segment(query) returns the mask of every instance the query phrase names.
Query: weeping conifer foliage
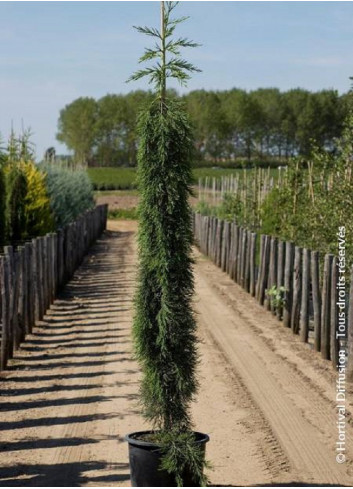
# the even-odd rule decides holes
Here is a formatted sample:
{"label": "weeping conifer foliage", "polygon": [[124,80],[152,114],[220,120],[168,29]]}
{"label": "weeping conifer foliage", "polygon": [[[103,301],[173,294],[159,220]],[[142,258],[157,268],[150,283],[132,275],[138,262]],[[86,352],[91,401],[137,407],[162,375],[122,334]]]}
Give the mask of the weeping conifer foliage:
{"label": "weeping conifer foliage", "polygon": [[[183,474],[187,466],[193,473],[196,485],[204,485],[203,468],[205,464],[203,454],[194,442],[189,408],[197,390],[196,369],[198,361],[195,319],[191,304],[194,288],[192,269],[191,246],[192,242],[191,209],[188,200],[191,193],[192,175],[191,171],[192,133],[188,117],[180,102],[167,98],[166,79],[171,76],[185,84],[190,72],[199,71],[191,64],[180,58],[180,47],[196,47],[194,42],[181,38],[175,41],[171,38],[176,26],[186,18],[171,20],[171,14],[177,2],[162,2],[162,14],[161,31],[144,27],[137,30],[161,41],[154,49],[147,49],[141,58],[141,62],[159,58],[159,62],[151,68],[143,69],[132,76],[133,81],[147,75],[156,88],[157,96],[153,103],[140,115],[138,126],[139,142],[138,161],[138,177],[140,193],[139,220],[139,279],[135,303],[134,334],[136,354],[142,368],[141,402],[145,416],[159,432],[158,442],[162,445],[164,454],[162,467],[174,475],[177,485],[183,485]],[[167,53],[172,55],[168,60]]]}
{"label": "weeping conifer foliage", "polygon": [[196,390],[195,369],[197,361],[195,327],[195,321],[191,306],[193,283],[190,252],[192,239],[191,226],[191,212],[188,201],[192,179],[190,164],[190,155],[192,143],[187,117],[176,102],[166,100],[163,112],[157,100],[141,118],[139,124],[140,141],[139,156],[139,183],[141,192],[139,238],[140,264],[139,287],[137,296],[134,329],[136,349],[144,371],[142,394],[146,416],[160,428],[167,430],[174,428],[184,430],[190,427],[188,407]]}

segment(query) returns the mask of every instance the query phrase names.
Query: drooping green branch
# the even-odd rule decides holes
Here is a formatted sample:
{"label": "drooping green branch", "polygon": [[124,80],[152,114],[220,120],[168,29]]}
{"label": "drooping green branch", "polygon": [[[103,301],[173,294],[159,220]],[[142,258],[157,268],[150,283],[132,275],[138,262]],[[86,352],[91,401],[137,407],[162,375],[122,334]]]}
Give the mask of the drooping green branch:
{"label": "drooping green branch", "polygon": [[186,18],[171,19],[171,14],[178,2],[161,2],[161,30],[141,26],[137,30],[156,39],[156,46],[145,50],[139,62],[154,61],[154,65],[138,71],[130,78],[134,81],[148,75],[149,82],[154,84],[158,97],[140,114],[138,128],[139,143],[138,154],[138,179],[140,192],[139,213],[139,266],[138,285],[135,298],[135,313],[133,327],[135,353],[142,370],[140,397],[143,414],[153,425],[162,457],[161,469],[174,476],[176,485],[183,486],[188,472],[195,486],[205,485],[203,473],[205,462],[203,450],[195,443],[190,408],[196,394],[198,385],[196,368],[198,363],[197,328],[192,303],[194,288],[191,251],[192,241],[192,216],[189,200],[192,182],[191,160],[193,145],[191,125],[180,101],[167,97],[166,82],[168,77],[177,79],[184,86],[192,71],[200,71],[180,56],[182,47],[193,47],[198,44],[183,38],[173,39],[174,28]]}
{"label": "drooping green branch", "polygon": [[166,94],[166,82],[168,78],[175,78],[182,86],[186,86],[187,82],[190,78],[190,73],[202,71],[181,57],[181,49],[196,47],[200,45],[186,38],[181,37],[173,39],[174,32],[177,25],[189,18],[183,17],[172,19],[171,14],[179,2],[165,2],[161,1],[161,29],[146,27],[134,27],[139,32],[152,37],[156,39],[156,43],[153,48],[146,48],[144,54],[140,57],[139,62],[140,63],[156,60],[155,64],[149,67],[138,70],[127,81],[136,81],[146,76],[149,77],[149,83],[154,85],[155,89],[162,101],[164,101]]}

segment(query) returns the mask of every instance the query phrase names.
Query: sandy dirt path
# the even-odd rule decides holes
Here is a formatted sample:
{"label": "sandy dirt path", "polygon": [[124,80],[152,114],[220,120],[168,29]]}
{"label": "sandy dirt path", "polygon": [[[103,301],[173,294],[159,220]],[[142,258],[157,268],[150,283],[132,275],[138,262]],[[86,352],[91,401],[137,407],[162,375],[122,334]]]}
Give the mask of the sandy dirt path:
{"label": "sandy dirt path", "polygon": [[138,370],[131,354],[130,330],[131,326],[131,303],[135,274],[135,246],[132,227],[127,223],[120,226],[119,231],[112,229],[95,245],[79,270],[46,316],[45,321],[26,342],[12,363],[4,381],[0,382],[1,396],[0,419],[0,484],[12,486],[20,485],[33,486],[129,485],[129,472],[126,445],[122,437],[131,430],[143,428],[136,405]]}
{"label": "sandy dirt path", "polygon": [[[126,443],[122,439],[127,432],[145,428],[137,404],[139,370],[132,358],[130,333],[132,316],[131,303],[135,283],[136,265],[135,222],[110,222],[108,232],[98,242],[46,317],[17,354],[9,370],[0,380],[0,486],[130,486]],[[208,432],[212,438],[206,451],[215,468],[209,474],[213,485],[270,485],[275,483],[338,484],[350,485],[353,480],[350,465],[338,466],[334,459],[335,425],[333,387],[334,377],[329,367],[295,339],[215,266],[196,252],[196,307],[201,339],[200,392],[193,409],[197,429]]]}
{"label": "sandy dirt path", "polygon": [[[224,364],[232,374],[225,380],[230,390],[234,387],[236,399],[241,385],[243,397],[254,412],[254,416],[247,411],[240,423],[248,428],[248,436],[259,441],[250,461],[244,463],[236,457],[223,466],[223,476],[217,471],[212,479],[218,484],[259,484],[268,483],[285,484],[292,483],[310,485],[353,485],[353,473],[351,461],[341,465],[336,462],[335,445],[338,438],[336,424],[337,418],[335,410],[335,375],[330,364],[324,360],[279,323],[272,315],[261,307],[225,274],[196,251],[196,306],[200,330],[223,358]],[[217,422],[228,431],[225,441],[228,453],[232,453],[232,446],[242,450],[243,441],[232,430],[232,418],[224,418],[220,412]],[[353,436],[352,423],[352,387],[346,394],[350,396],[347,406],[349,410],[346,434],[347,458],[352,461]],[[260,459],[267,469],[266,479],[259,480],[259,473],[253,472],[253,459]],[[210,432],[213,441],[220,441],[221,433],[216,425],[214,433]],[[244,479],[236,476],[245,472]],[[230,473],[235,474],[235,479],[231,480]]]}

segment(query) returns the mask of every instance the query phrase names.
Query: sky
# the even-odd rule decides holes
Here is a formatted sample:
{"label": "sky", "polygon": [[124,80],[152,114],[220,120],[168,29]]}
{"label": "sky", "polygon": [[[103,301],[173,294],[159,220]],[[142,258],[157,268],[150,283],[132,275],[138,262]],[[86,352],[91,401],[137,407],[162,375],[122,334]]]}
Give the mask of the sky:
{"label": "sky", "polygon": [[[0,135],[6,140],[12,127],[17,132],[30,127],[39,160],[47,147],[54,146],[58,153],[67,153],[67,148],[56,141],[57,123],[60,110],[77,98],[83,96],[99,98],[109,93],[126,93],[131,90],[148,88],[147,82],[142,81],[126,84],[126,80],[138,67],[138,59],[145,47],[151,44],[151,39],[138,33],[133,29],[134,25],[159,26],[159,1],[27,2],[0,2]],[[189,20],[179,27],[177,34],[188,37],[202,44],[199,48],[185,51],[185,57],[201,69],[202,73],[194,74],[186,90],[202,89],[223,90],[235,87],[251,90],[260,87],[277,87],[283,90],[299,87],[310,90],[335,89],[342,93],[350,88],[349,78],[353,73],[353,2],[295,2],[181,1],[177,9],[177,14],[190,16]],[[169,86],[178,87],[174,82]]]}

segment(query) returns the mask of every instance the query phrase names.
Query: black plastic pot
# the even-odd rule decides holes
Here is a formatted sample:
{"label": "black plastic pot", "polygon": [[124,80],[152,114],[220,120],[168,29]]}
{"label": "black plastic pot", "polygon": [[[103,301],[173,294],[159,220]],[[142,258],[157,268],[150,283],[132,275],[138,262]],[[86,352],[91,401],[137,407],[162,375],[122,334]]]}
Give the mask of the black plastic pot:
{"label": "black plastic pot", "polygon": [[[162,470],[160,470],[160,466],[162,454],[159,445],[139,439],[144,435],[154,433],[153,431],[134,432],[124,438],[129,444],[129,456],[131,479],[132,487],[177,487],[173,476]],[[206,444],[209,440],[209,436],[195,431],[196,444],[199,444],[204,452]],[[185,487],[196,487],[191,474],[186,470],[183,479]]]}

